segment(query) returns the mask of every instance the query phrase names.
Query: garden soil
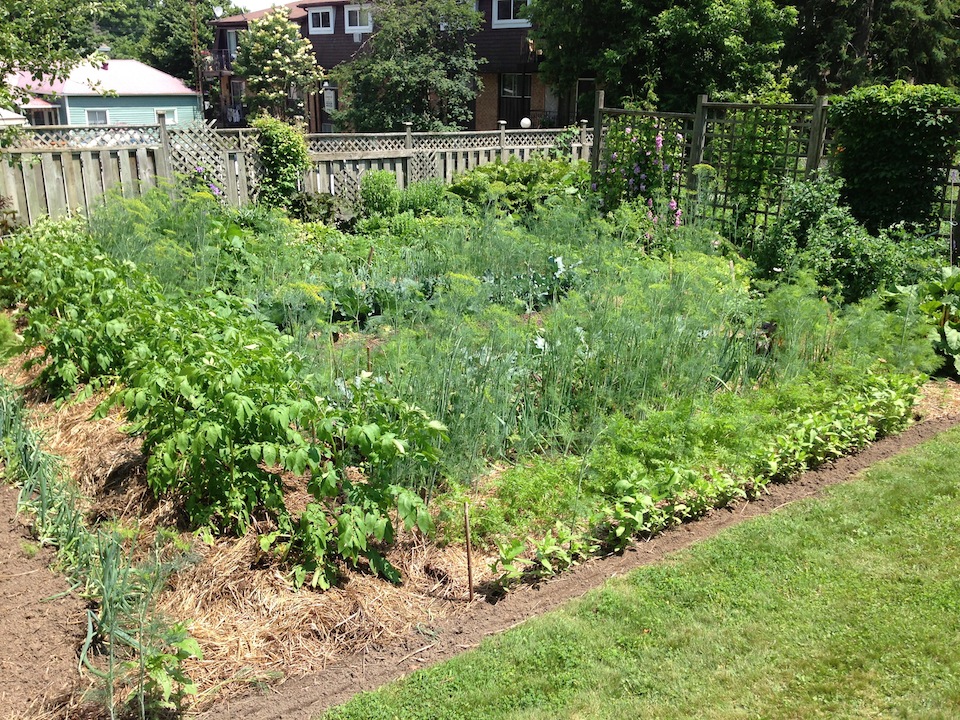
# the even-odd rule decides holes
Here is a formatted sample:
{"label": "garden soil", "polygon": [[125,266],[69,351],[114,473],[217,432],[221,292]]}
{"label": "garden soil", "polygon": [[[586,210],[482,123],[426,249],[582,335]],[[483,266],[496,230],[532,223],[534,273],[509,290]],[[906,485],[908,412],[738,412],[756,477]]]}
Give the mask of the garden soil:
{"label": "garden soil", "polygon": [[[286,682],[262,685],[259,691],[241,696],[208,698],[199,720],[308,718],[353,696],[477,646],[483,639],[551,610],[601,585],[605,580],[658,560],[738,522],[774,511],[795,500],[817,495],[823,487],[848,480],[874,463],[894,455],[960,423],[960,387],[952,383],[930,384],[918,412],[924,419],[900,435],[874,444],[862,453],[803,476],[788,484],[774,485],[756,501],[730,506],[631,547],[624,553],[588,562],[552,580],[517,588],[501,598],[480,588],[474,603],[467,603],[461,582],[442,583],[452,591],[442,611],[433,612],[428,594],[416,591],[417,578],[405,585],[416,621],[398,619],[393,630],[381,632],[359,652],[340,652],[319,664],[299,655],[308,648],[288,648],[282,659]],[[77,670],[78,652],[86,630],[86,604],[70,594],[65,580],[48,569],[54,557],[46,550],[37,550],[25,525],[15,517],[16,492],[0,484],[0,719],[77,718],[96,714],[94,706],[81,704],[80,696],[86,685]],[[53,451],[65,456],[75,476],[93,475],[94,455],[105,468],[118,468],[133,450],[116,430],[87,430],[89,413],[75,410],[69,422],[64,411],[33,407]],[[382,601],[375,586],[394,587],[361,575],[339,592],[357,610],[343,620],[376,614]],[[448,572],[459,574],[461,562],[452,560]],[[238,592],[225,577],[217,584]],[[238,577],[236,582],[249,582],[250,573]],[[432,553],[426,560],[436,565],[438,556]],[[325,593],[325,603],[337,593]]]}
{"label": "garden soil", "polygon": [[7,719],[43,716],[45,708],[55,705],[62,706],[65,698],[75,696],[80,680],[78,673],[78,650],[86,634],[86,604],[72,594],[66,579],[48,569],[54,554],[48,549],[39,549],[24,526],[16,517],[17,490],[0,484],[0,618],[0,717]]}

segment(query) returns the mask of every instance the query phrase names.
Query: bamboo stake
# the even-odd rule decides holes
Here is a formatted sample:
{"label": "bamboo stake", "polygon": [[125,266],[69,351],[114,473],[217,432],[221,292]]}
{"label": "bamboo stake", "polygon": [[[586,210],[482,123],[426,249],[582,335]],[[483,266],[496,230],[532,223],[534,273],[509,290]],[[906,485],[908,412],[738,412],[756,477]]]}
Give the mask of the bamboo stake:
{"label": "bamboo stake", "polygon": [[468,503],[464,501],[464,520],[466,541],[467,561],[468,586],[469,592],[469,602],[473,602],[474,597],[473,586],[472,557],[472,549],[468,507]]}

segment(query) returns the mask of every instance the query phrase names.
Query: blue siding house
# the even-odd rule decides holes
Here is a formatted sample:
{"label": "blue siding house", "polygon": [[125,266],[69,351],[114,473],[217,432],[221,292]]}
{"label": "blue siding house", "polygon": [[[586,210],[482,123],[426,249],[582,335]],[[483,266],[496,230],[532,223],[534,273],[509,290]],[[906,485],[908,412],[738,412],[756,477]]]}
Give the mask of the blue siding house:
{"label": "blue siding house", "polygon": [[109,126],[157,124],[157,111],[165,111],[167,124],[185,124],[196,119],[202,119],[197,93],[185,85],[183,81],[133,59],[112,59],[99,64],[86,64],[76,67],[66,80],[53,82],[35,79],[23,73],[13,75],[13,82],[33,97],[20,108],[31,125]]}

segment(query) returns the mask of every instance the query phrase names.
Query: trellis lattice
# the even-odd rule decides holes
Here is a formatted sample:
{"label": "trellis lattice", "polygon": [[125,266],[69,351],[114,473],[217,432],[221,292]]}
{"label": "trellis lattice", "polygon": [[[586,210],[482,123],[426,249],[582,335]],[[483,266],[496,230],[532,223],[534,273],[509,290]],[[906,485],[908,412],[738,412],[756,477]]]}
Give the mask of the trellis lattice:
{"label": "trellis lattice", "polygon": [[348,166],[342,166],[333,173],[333,185],[332,190],[335,195],[340,198],[342,203],[348,207],[354,207],[358,204],[360,197],[359,191],[360,179],[359,174],[355,172]]}
{"label": "trellis lattice", "polygon": [[308,150],[312,153],[318,154],[331,153],[372,153],[380,151],[398,151],[404,149],[406,140],[405,134],[385,134],[383,135],[311,135],[307,137]]}
{"label": "trellis lattice", "polygon": [[48,126],[28,129],[24,133],[18,145],[27,148],[57,148],[61,147],[80,148],[142,146],[156,146],[160,144],[159,126],[110,126],[70,127]]}
{"label": "trellis lattice", "polygon": [[726,225],[733,225],[741,231],[755,231],[766,227],[781,213],[784,196],[783,189],[787,182],[799,180],[807,175],[807,161],[812,143],[816,143],[813,106],[745,105],[708,104],[705,109],[702,163],[710,165],[723,181],[716,184],[709,214]]}
{"label": "trellis lattice", "polygon": [[409,181],[412,182],[435,179],[442,176],[442,172],[438,161],[438,153],[433,151],[416,152],[410,159],[408,166]]}
{"label": "trellis lattice", "polygon": [[484,132],[456,133],[413,133],[412,138],[412,145],[414,150],[455,150],[500,148],[500,133],[496,131],[486,131]]}

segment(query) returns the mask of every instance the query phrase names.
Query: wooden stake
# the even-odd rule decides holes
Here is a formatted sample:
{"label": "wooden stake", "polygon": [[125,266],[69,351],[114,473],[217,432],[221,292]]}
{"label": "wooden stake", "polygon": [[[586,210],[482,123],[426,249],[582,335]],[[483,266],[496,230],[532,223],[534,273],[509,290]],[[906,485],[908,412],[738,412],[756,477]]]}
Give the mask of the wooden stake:
{"label": "wooden stake", "polygon": [[468,506],[467,502],[464,502],[464,520],[466,541],[467,561],[468,586],[469,590],[469,602],[473,602],[474,597],[473,588],[472,557],[472,550],[470,526],[469,519]]}

